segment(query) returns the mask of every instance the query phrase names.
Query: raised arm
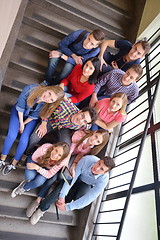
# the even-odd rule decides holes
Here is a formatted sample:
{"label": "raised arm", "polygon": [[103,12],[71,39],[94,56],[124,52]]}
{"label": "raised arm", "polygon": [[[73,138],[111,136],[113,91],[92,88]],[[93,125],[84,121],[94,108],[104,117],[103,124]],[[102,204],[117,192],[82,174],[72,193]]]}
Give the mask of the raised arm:
{"label": "raised arm", "polygon": [[98,56],[101,62],[100,72],[101,70],[102,72],[102,67],[104,63],[107,67],[107,64],[104,59],[103,56],[105,51],[107,47],[115,48],[115,40],[106,40],[102,42],[100,46],[100,51],[99,56]]}

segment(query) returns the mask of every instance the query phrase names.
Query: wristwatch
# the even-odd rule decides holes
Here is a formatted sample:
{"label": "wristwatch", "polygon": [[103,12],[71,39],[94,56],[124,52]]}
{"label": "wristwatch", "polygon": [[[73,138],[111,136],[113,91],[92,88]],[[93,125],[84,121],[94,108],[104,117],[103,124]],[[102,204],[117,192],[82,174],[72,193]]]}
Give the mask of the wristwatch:
{"label": "wristwatch", "polygon": [[60,57],[64,54],[60,52],[59,57]]}

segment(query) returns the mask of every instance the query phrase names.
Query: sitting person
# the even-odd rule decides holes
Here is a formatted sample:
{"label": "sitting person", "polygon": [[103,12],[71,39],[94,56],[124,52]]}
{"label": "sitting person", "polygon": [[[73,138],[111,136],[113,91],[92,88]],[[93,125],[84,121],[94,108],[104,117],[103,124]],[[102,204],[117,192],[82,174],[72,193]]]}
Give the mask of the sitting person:
{"label": "sitting person", "polygon": [[[101,49],[99,54],[99,58],[101,61],[101,75],[107,72],[118,68],[126,72],[133,64],[140,64],[140,62],[141,58],[145,56],[149,51],[150,49],[150,45],[148,41],[142,40],[139,41],[132,45],[133,44],[126,40],[117,40],[119,41],[111,40],[104,40],[101,45]],[[107,47],[119,49],[118,53],[114,55],[106,51]]]}
{"label": "sitting person", "polygon": [[116,93],[110,98],[105,98],[101,100],[100,100],[96,103],[95,108],[98,114],[98,120],[93,124],[91,129],[93,130],[97,130],[99,125],[99,127],[109,131],[110,132],[112,132],[114,127],[118,126],[117,125],[125,120],[127,115],[125,111],[125,110],[127,103],[127,98],[126,94],[119,92],[117,93]]}
{"label": "sitting person", "polygon": [[[34,131],[30,138],[29,144],[27,150],[27,154],[30,154],[34,146],[48,133],[52,131],[59,130],[58,133],[60,135],[58,141],[62,141],[62,140],[68,143],[69,143],[68,137],[70,140],[70,133],[69,129],[75,130],[82,129],[88,129],[92,126],[90,124],[94,123],[97,119],[97,113],[95,109],[90,107],[87,107],[81,110],[80,110],[72,103],[70,99],[67,99],[62,101],[49,118],[43,119],[42,118],[42,123],[40,123]],[[66,131],[61,131],[64,130]]]}
{"label": "sitting person", "polygon": [[[72,70],[75,65],[77,64],[81,64],[81,65],[88,59],[92,57],[96,57],[100,50],[98,46],[104,38],[105,36],[103,32],[99,29],[95,29],[97,30],[94,30],[90,33],[86,31],[82,30],[78,30],[73,32],[59,42],[59,46],[58,53],[54,51],[51,51],[49,55],[49,60],[48,67],[47,71],[45,75],[45,80],[49,85],[55,84],[53,85],[59,84],[61,80],[67,77]],[[53,77],[55,73],[57,65],[58,61],[59,63],[60,58],[64,59],[66,62],[64,67],[59,75],[54,79],[54,84],[53,81]]]}
{"label": "sitting person", "polygon": [[[17,100],[17,102],[12,109],[11,112],[8,135],[5,140],[4,145],[2,151],[0,163],[0,169],[4,168],[2,174],[6,175],[10,173],[14,169],[16,169],[16,165],[25,151],[28,144],[29,138],[34,129],[37,124],[39,117],[44,118],[49,117],[51,113],[55,110],[64,96],[64,92],[61,87],[54,86],[50,86],[46,87],[36,84],[32,84],[24,87],[24,88]],[[12,163],[8,164],[3,168],[7,156],[13,144],[17,137],[19,131],[20,135],[21,134],[19,143],[16,152],[15,156],[12,161]]]}
{"label": "sitting person", "polygon": [[21,182],[12,192],[11,197],[13,198],[24,193],[25,191],[29,191],[31,189],[36,188],[44,184],[45,181],[55,175],[63,166],[67,165],[68,161],[67,156],[69,155],[70,149],[68,144],[64,142],[58,142],[60,143],[52,144],[47,144],[49,143],[44,144],[40,147],[31,155],[27,158],[27,166],[25,172],[25,177],[26,181]]}
{"label": "sitting person", "polygon": [[98,100],[99,99],[103,99],[100,97],[110,97],[114,94],[118,92],[122,92],[126,94],[128,99],[128,103],[130,103],[138,97],[139,93],[139,89],[137,83],[138,79],[142,76],[143,70],[141,66],[136,64],[135,64],[125,72],[119,69],[115,69],[111,71],[106,73],[100,77],[99,78],[94,90],[94,92],[90,100],[89,106],[93,107]]}
{"label": "sitting person", "polygon": [[88,60],[82,65],[79,64],[75,66],[71,73],[70,72],[69,76],[62,80],[59,86],[66,92],[70,94],[67,94],[67,97],[70,97],[71,101],[77,105],[77,103],[78,103],[84,99],[92,94],[94,90],[95,85],[97,81],[97,77],[99,72],[100,66],[100,60],[97,58],[95,57]]}
{"label": "sitting person", "polygon": [[30,220],[32,225],[35,225],[44,214],[50,207],[51,204],[57,201],[56,205],[60,210],[65,211],[71,211],[77,209],[81,209],[93,202],[100,194],[106,186],[109,180],[109,176],[108,172],[115,167],[114,160],[109,157],[104,157],[101,159],[95,156],[91,155],[87,155],[81,159],[78,163],[76,167],[76,171],[75,176],[72,181],[70,185],[65,182],[61,181],[59,183],[51,193],[47,196],[45,198],[40,204],[37,210],[33,214]]}
{"label": "sitting person", "polygon": [[[75,175],[75,170],[76,166],[81,158],[85,155],[94,155],[98,154],[101,150],[107,143],[109,139],[109,133],[104,130],[100,129],[96,131],[88,131],[90,130],[85,131],[79,130],[74,133],[72,137],[72,143],[70,148],[70,152],[69,156],[73,155],[69,161],[70,171],[73,178]],[[30,217],[36,209],[40,203],[43,197],[45,197],[49,190],[51,186],[59,176],[57,176],[51,178],[45,182],[40,191],[36,200],[32,202],[30,206],[28,208],[26,213],[28,217]],[[34,153],[32,158],[33,160],[34,155]]]}

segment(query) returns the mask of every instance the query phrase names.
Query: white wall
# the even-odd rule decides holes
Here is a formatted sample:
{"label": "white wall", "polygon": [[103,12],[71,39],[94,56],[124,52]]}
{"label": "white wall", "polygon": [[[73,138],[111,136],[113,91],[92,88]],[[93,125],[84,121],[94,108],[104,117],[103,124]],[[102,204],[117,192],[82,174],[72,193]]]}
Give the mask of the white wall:
{"label": "white wall", "polygon": [[17,14],[18,10],[22,0],[1,0],[0,3],[0,38],[0,57],[1,57],[10,32]]}

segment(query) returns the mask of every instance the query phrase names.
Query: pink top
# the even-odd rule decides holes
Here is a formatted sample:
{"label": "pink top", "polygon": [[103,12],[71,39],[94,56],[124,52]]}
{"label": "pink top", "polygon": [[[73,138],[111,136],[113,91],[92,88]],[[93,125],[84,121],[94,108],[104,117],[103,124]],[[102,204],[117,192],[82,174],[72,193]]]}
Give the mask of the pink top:
{"label": "pink top", "polygon": [[108,123],[112,121],[115,121],[120,123],[124,121],[126,117],[126,114],[119,113],[121,112],[119,111],[118,111],[114,113],[109,113],[108,110],[110,106],[110,98],[105,98],[103,99],[98,101],[98,106],[99,110],[100,110],[98,114],[99,118],[103,120],[104,122]]}
{"label": "pink top", "polygon": [[77,131],[73,134],[72,139],[71,150],[70,150],[72,155],[74,155],[80,153],[83,155],[85,155],[89,153],[91,149],[91,148],[89,145],[88,147],[84,149],[83,147],[86,142],[87,141],[83,141],[78,147],[78,148],[75,149],[75,148],[77,144],[86,134],[84,131],[80,130]]}
{"label": "pink top", "polygon": [[[38,172],[42,175],[47,178],[50,178],[56,174],[63,166],[67,165],[71,155],[72,154],[74,155],[80,153],[83,155],[84,155],[90,152],[91,148],[92,147],[88,147],[84,149],[83,148],[83,147],[86,142],[87,141],[82,142],[78,147],[75,151],[75,149],[77,142],[79,142],[86,134],[84,131],[80,130],[77,131],[76,130],[72,137],[72,143],[70,148],[70,152],[68,156],[59,164],[52,167],[51,169],[47,170],[45,168],[41,167],[37,172]],[[53,146],[52,144],[48,143],[41,145],[35,152],[34,152],[32,156],[32,160],[37,163],[37,159],[42,156],[45,155],[48,149]]]}
{"label": "pink top", "polygon": [[[51,178],[53,176],[65,165],[66,165],[68,158],[65,158],[61,163],[56,165],[51,168],[52,169],[46,170],[46,169],[42,167],[36,172],[38,172],[42,175],[47,178]],[[34,152],[32,156],[32,160],[37,163],[37,159],[42,156],[45,155],[48,149],[54,145],[51,145],[53,144],[47,143],[41,146]]]}

